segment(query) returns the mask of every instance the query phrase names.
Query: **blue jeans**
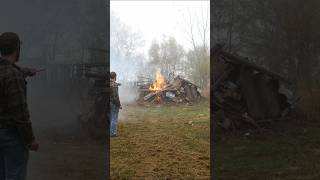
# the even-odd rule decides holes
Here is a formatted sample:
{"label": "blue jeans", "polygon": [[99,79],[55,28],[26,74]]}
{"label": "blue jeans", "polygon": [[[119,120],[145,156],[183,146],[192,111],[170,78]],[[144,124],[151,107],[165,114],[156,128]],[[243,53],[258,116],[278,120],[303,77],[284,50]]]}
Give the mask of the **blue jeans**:
{"label": "blue jeans", "polygon": [[115,105],[111,103],[110,106],[111,113],[109,114],[111,114],[111,118],[110,133],[111,136],[116,136],[117,134],[117,124],[119,111],[119,107],[118,107]]}
{"label": "blue jeans", "polygon": [[0,180],[25,180],[26,178],[27,168],[27,164],[29,157],[29,151],[25,144],[23,143],[17,133],[12,129],[0,128]]}

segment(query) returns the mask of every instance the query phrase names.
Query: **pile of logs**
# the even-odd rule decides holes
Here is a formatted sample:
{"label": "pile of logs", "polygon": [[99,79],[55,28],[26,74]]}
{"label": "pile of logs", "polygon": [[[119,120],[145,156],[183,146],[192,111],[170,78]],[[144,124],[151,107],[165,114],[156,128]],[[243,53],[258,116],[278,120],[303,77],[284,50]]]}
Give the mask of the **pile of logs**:
{"label": "pile of logs", "polygon": [[159,89],[153,89],[151,88],[156,80],[141,77],[142,80],[138,81],[136,84],[138,87],[139,95],[138,100],[137,98],[138,103],[165,104],[191,103],[197,101],[201,97],[200,93],[198,89],[198,86],[183,78],[179,76],[175,76],[175,77],[172,76],[164,80],[164,86]]}

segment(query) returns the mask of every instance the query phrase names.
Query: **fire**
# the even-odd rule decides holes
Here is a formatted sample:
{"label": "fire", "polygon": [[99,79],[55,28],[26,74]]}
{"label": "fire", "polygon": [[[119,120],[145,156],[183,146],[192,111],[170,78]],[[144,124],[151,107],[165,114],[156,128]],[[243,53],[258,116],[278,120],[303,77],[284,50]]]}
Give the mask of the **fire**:
{"label": "fire", "polygon": [[152,85],[148,88],[150,89],[148,90],[159,91],[165,86],[165,83],[166,85],[164,77],[162,76],[159,70],[156,72],[156,78]]}

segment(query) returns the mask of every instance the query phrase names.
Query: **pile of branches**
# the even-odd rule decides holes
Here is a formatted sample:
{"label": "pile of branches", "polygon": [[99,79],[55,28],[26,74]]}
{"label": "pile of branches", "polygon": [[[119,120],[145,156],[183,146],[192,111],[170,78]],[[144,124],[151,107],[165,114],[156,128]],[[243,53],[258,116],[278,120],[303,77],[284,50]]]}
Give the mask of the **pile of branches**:
{"label": "pile of branches", "polygon": [[288,116],[293,106],[298,100],[299,98],[294,97],[291,85],[291,83],[281,76],[251,62],[246,58],[231,54],[223,50],[222,46],[218,45],[213,48],[214,63],[212,63],[213,81],[213,86],[212,90],[213,98],[213,112],[217,114],[222,114],[222,118],[215,119],[215,124],[226,129],[231,130],[238,129],[244,125],[252,126],[259,129],[263,123],[284,119]]}
{"label": "pile of branches", "polygon": [[198,100],[201,98],[201,94],[200,94],[198,86],[183,78],[179,76],[175,76],[167,79],[165,79],[165,84],[161,89],[155,90],[151,88],[150,88],[154,82],[154,80],[142,77],[139,79],[144,79],[137,82],[135,83],[138,87],[139,95],[137,102],[141,104],[147,103],[156,104],[176,104],[185,103],[189,104]]}

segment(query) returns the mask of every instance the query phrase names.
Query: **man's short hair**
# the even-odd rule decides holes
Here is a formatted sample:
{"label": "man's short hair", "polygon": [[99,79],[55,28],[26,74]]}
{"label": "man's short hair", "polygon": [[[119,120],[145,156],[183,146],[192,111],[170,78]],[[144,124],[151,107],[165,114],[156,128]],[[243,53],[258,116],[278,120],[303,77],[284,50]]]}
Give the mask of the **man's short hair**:
{"label": "man's short hair", "polygon": [[0,52],[2,56],[9,55],[13,53],[18,49],[20,48],[20,46],[21,42],[19,37],[16,33],[10,32],[6,32],[0,35]]}
{"label": "man's short hair", "polygon": [[110,78],[112,79],[116,78],[116,73],[114,72],[110,72]]}

